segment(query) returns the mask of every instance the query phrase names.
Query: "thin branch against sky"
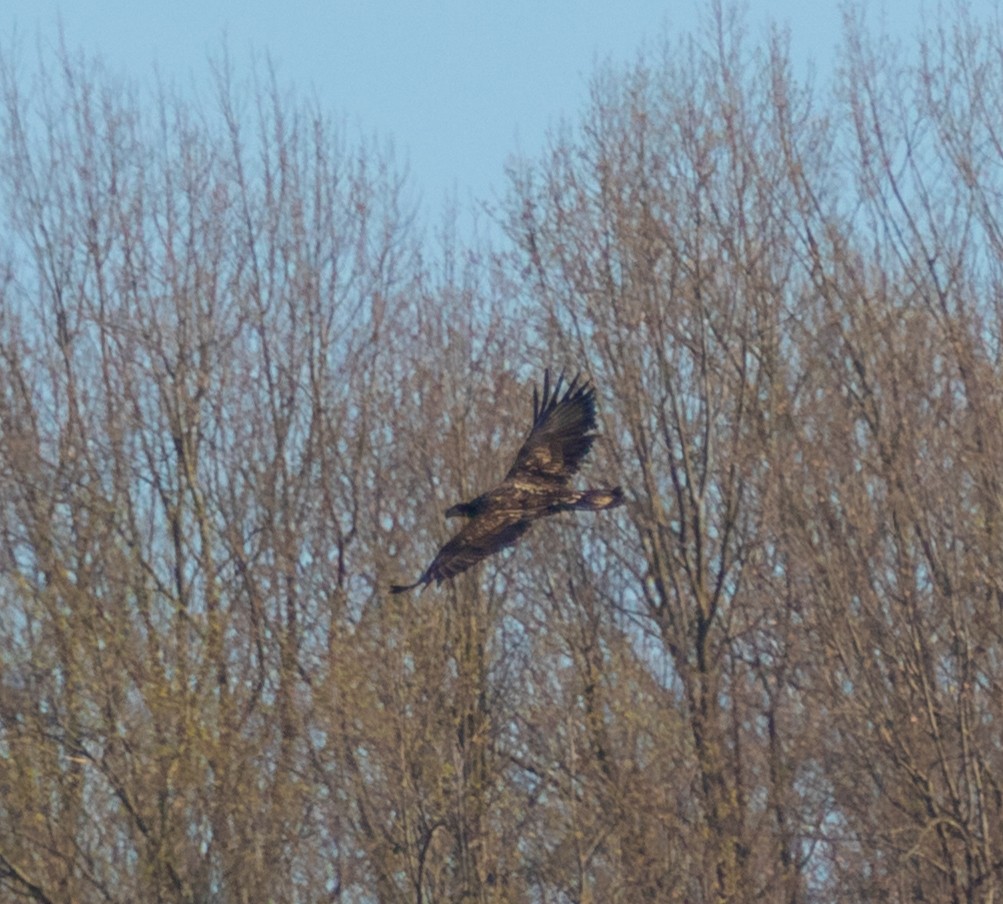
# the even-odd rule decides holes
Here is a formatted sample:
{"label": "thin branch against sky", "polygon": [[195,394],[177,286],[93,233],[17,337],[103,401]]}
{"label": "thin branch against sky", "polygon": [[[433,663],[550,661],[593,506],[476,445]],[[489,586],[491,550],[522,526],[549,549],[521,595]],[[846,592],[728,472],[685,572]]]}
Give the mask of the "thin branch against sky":
{"label": "thin branch against sky", "polygon": [[[322,109],[361,131],[393,141],[410,166],[415,186],[434,210],[445,197],[489,199],[503,186],[505,162],[515,153],[537,153],[549,130],[585,107],[588,79],[598,60],[629,61],[643,46],[700,30],[712,7],[710,0],[630,0],[624,3],[516,0],[505,4],[471,4],[460,0],[364,2],[300,0],[278,5],[260,0],[174,4],[99,2],[95,0],[9,0],[0,23],[0,38],[9,43],[12,34],[25,44],[55,45],[61,28],[67,48],[101,56],[112,68],[139,80],[155,71],[180,85],[208,79],[207,59],[227,48],[238,69],[254,54],[267,54],[274,62],[282,81],[315,95]],[[745,19],[756,42],[775,23],[790,29],[794,60],[828,69],[841,28],[839,4],[812,7],[789,0],[757,1]],[[887,0],[873,9],[874,24],[904,38],[912,37],[923,21],[922,5],[910,0]],[[995,4],[977,1],[972,11],[989,13]]]}

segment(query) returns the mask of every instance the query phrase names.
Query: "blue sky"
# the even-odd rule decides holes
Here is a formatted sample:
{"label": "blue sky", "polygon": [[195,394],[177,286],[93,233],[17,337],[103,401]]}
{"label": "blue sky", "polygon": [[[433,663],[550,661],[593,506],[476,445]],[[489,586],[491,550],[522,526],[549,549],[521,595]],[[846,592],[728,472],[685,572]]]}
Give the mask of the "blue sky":
{"label": "blue sky", "polygon": [[[37,37],[54,44],[60,21],[69,47],[101,56],[112,70],[141,81],[158,69],[170,81],[180,85],[206,76],[208,59],[226,46],[237,70],[249,66],[253,54],[270,54],[282,82],[316,98],[332,115],[360,132],[392,140],[400,157],[408,162],[415,190],[434,209],[453,191],[460,201],[490,198],[503,187],[504,162],[516,151],[534,155],[544,144],[547,131],[564,117],[574,117],[586,104],[588,78],[597,60],[629,61],[645,43],[698,30],[710,0],[437,0],[158,0],[4,0],[0,31],[5,47],[14,33],[29,50]],[[839,3],[810,4],[802,0],[750,0],[746,7],[750,39],[763,40],[772,21],[789,26],[796,60],[812,60],[825,72],[840,31]],[[880,0],[869,5],[873,23],[905,38],[919,30],[925,5],[918,0]],[[988,0],[971,4],[981,16],[993,7]]]}

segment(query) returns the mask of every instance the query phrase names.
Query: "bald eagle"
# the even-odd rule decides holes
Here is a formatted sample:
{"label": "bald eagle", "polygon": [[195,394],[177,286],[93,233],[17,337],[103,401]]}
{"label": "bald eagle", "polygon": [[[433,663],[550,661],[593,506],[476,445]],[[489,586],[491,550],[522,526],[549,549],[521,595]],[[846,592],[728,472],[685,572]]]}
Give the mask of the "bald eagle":
{"label": "bald eagle", "polygon": [[541,398],[534,386],[532,427],[504,480],[489,491],[469,501],[452,506],[445,513],[447,517],[461,516],[468,519],[463,528],[443,546],[425,572],[412,584],[391,586],[391,593],[399,593],[453,577],[501,549],[514,545],[535,520],[561,512],[576,510],[600,511],[623,504],[622,488],[576,490],[571,487],[570,480],[591,448],[596,437],[595,390],[589,381],[580,382],[580,374],[570,383],[562,397],[563,373],[551,391],[549,368],[545,373]]}

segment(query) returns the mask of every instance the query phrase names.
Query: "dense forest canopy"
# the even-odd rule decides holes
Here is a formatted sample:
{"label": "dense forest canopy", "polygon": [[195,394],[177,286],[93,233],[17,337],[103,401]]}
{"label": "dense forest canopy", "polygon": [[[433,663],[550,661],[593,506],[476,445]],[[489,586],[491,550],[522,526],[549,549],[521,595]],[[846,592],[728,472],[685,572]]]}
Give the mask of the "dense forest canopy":
{"label": "dense forest canopy", "polygon": [[[513,163],[493,247],[463,239],[450,221],[426,233],[413,190],[384,146],[351,142],[319,111],[262,77],[249,92],[217,68],[211,98],[197,103],[162,89],[153,100],[72,52],[32,67],[10,47],[0,57],[0,898],[44,902],[453,902],[994,901],[1003,890],[1003,34],[959,11],[899,45],[848,16],[833,78],[796,76],[783,36],[750,42],[740,16],[721,10],[703,34],[594,73],[588,107],[537,156]],[[626,505],[595,518],[551,517],[513,549],[421,595],[388,596],[389,582],[420,571],[450,533],[441,511],[499,482],[525,434],[527,390],[544,369],[586,372],[597,388],[600,433],[588,465],[625,490]]]}

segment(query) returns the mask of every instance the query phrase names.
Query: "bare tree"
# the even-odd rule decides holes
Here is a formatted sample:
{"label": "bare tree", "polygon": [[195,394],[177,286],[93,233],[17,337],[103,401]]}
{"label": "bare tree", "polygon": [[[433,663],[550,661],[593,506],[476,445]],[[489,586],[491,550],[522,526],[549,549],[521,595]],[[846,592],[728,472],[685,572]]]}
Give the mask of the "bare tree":
{"label": "bare tree", "polygon": [[[996,597],[986,545],[997,517],[999,456],[984,456],[998,423],[998,335],[992,315],[995,234],[986,148],[995,146],[987,134],[969,151],[954,123],[978,123],[957,90],[958,81],[987,90],[994,64],[972,58],[983,38],[969,21],[923,46],[924,64],[912,77],[886,48],[874,50],[853,18],[846,23],[845,74],[831,113],[815,113],[813,93],[797,85],[780,39],[763,55],[742,50],[740,22],[719,8],[705,42],[668,48],[660,58],[597,77],[592,107],[580,131],[562,134],[543,163],[515,171],[508,224],[543,333],[578,350],[610,392],[610,455],[634,491],[630,532],[614,545],[623,569],[608,591],[619,625],[650,672],[672,690],[661,702],[669,718],[687,725],[691,745],[686,753],[701,859],[674,893],[688,900],[734,899],[754,890],[791,901],[848,887],[863,897],[958,899],[993,893],[1001,866],[988,830],[997,820],[994,743],[983,735],[993,673]],[[649,894],[663,900],[670,885],[652,882]],[[678,879],[678,865],[665,860],[662,875]]]}
{"label": "bare tree", "polygon": [[[540,173],[527,172],[518,188],[510,228],[525,254],[546,325],[579,350],[610,395],[611,459],[633,489],[630,528],[613,547],[621,568],[605,590],[655,683],[664,685],[660,717],[687,726],[686,778],[676,797],[688,799],[686,821],[701,840],[698,853],[677,851],[649,864],[645,897],[665,901],[670,890],[680,900],[729,899],[752,887],[774,895],[783,886],[796,896],[800,856],[792,838],[759,830],[772,817],[780,828],[798,821],[783,783],[794,767],[784,752],[796,740],[776,734],[789,704],[784,695],[795,649],[789,612],[775,610],[785,595],[769,562],[779,555],[767,519],[774,510],[770,474],[786,451],[773,434],[783,423],[793,373],[783,359],[787,230],[784,162],[766,150],[773,139],[768,103],[742,94],[747,67],[735,21],[718,17],[715,51],[667,49],[655,67],[644,62],[624,77],[610,72],[597,81],[591,115],[578,140],[561,141]],[[655,809],[631,817],[650,821],[664,819]],[[772,727],[772,737],[751,721],[753,713]],[[679,880],[679,861],[688,863],[687,880]],[[772,73],[764,65],[754,77],[764,82]],[[638,875],[629,862],[623,874]]]}
{"label": "bare tree", "polygon": [[[750,46],[737,13],[715,5],[701,34],[596,72],[586,114],[559,132],[539,160],[513,164],[501,248],[465,241],[452,211],[425,237],[394,155],[374,141],[353,141],[259,68],[246,91],[225,63],[214,70],[214,94],[200,105],[162,89],[149,98],[66,50],[31,77],[12,51],[0,62],[0,760],[0,889],[33,901],[931,901],[997,901],[1003,891],[1001,491],[1000,127],[995,114],[1003,88],[1001,39],[966,14],[898,48],[847,16],[838,77],[828,86],[797,77],[782,34]],[[513,550],[420,595],[390,597],[390,582],[415,574],[449,535],[442,511],[500,479],[528,428],[528,389],[546,368],[587,371],[597,384],[602,434],[587,468],[627,490],[628,505],[604,518],[549,518]]]}
{"label": "bare tree", "polygon": [[381,473],[373,434],[386,322],[417,277],[406,195],[389,159],[374,147],[350,151],[318,117],[288,110],[273,81],[264,80],[254,96],[257,118],[243,119],[228,74],[219,74],[216,110],[200,113],[162,93],[153,120],[85,62],[64,56],[60,74],[44,82],[37,102],[19,96],[17,72],[5,72],[5,189],[12,243],[0,346],[3,359],[3,572],[10,626],[3,639],[5,741],[18,751],[3,782],[12,788],[0,851],[11,887],[57,900],[203,900],[222,893],[229,900],[303,900],[344,882],[330,847],[347,846],[340,811],[318,806],[311,784],[307,716],[363,600],[374,595],[372,485]]}
{"label": "bare tree", "polygon": [[[811,698],[826,708],[831,757],[828,777],[840,817],[833,825],[834,875],[861,896],[919,900],[989,900],[998,897],[1003,864],[994,826],[1000,819],[998,738],[992,738],[1000,612],[993,560],[999,511],[999,401],[999,330],[993,310],[995,258],[991,222],[985,219],[985,198],[996,193],[987,172],[974,173],[961,153],[953,123],[978,116],[980,92],[957,93],[956,66],[987,71],[984,52],[964,19],[950,40],[944,31],[932,37],[940,58],[927,47],[923,65],[911,73],[886,46],[878,47],[851,21],[847,29],[846,71],[855,73],[841,93],[851,130],[844,138],[848,164],[860,190],[857,223],[828,217],[819,224],[831,238],[825,248],[811,248],[819,304],[804,322],[818,338],[813,380],[818,403],[805,413],[803,466],[792,472],[791,510],[799,520],[795,561],[813,587],[812,624],[822,662]],[[851,858],[839,857],[841,836],[860,851]],[[980,154],[978,141],[964,154]]]}

